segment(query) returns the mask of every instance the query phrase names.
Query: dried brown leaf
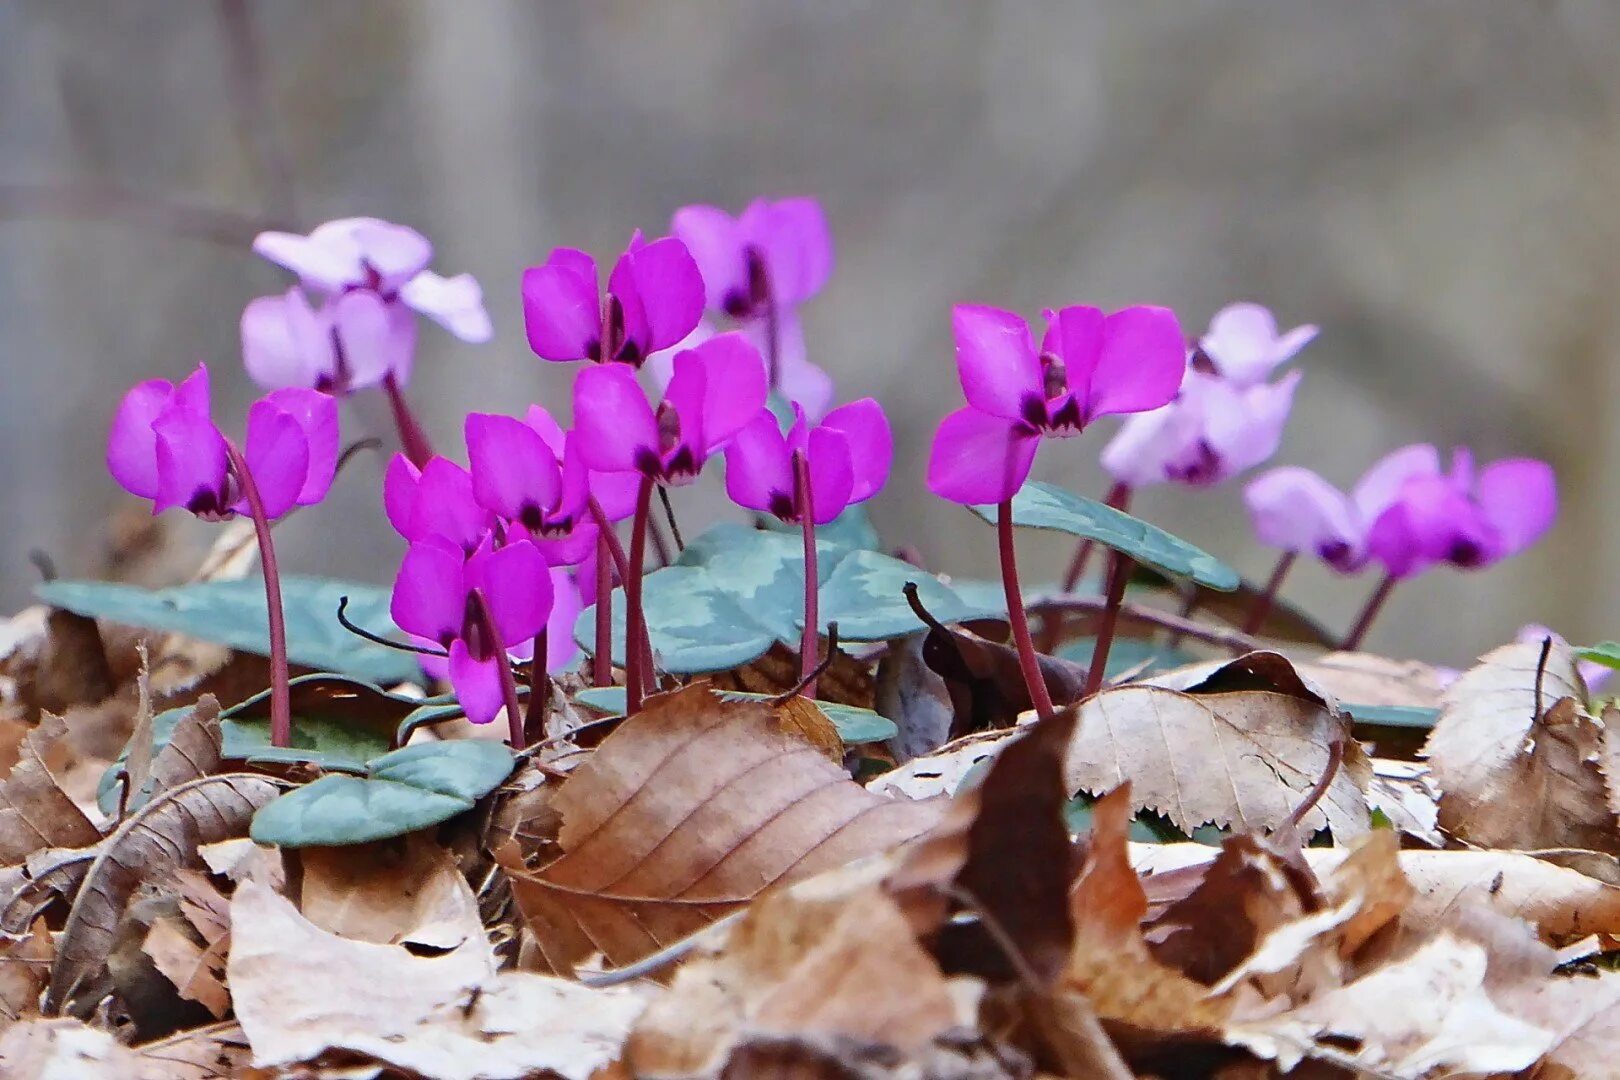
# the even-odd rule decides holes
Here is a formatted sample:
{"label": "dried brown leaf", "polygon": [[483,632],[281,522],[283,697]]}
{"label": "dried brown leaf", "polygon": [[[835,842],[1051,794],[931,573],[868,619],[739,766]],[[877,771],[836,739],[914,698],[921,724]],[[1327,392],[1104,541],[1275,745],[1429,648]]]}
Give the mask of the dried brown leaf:
{"label": "dried brown leaf", "polygon": [[[301,916],[290,902],[254,882],[239,886],[232,902],[232,944],[228,971],[237,1017],[251,1045],[255,1064],[265,1068],[312,1060],[333,1049],[362,1055],[411,1074],[453,1080],[555,1073],[569,1080],[585,1080],[618,1058],[622,1042],[644,1005],[646,993],[632,988],[590,989],[579,984],[528,973],[497,973],[495,956],[474,917],[458,946],[435,956],[419,956],[404,947],[349,940],[323,931]],[[473,908],[469,891],[464,909]]]}
{"label": "dried brown leaf", "polygon": [[220,1080],[225,1077],[246,1076],[250,1056],[245,1038],[235,1020],[180,1032],[167,1038],[140,1045],[134,1048],[139,1057],[139,1071],[129,1080]]}
{"label": "dried brown leaf", "polygon": [[280,793],[280,785],[264,777],[250,774],[226,774],[197,779],[161,794],[125,820],[102,843],[73,904],[57,944],[58,951],[46,999],[47,1013],[69,1006],[76,1015],[87,1015],[106,991],[103,968],[127,902],[142,881],[160,878],[197,859],[197,846],[245,834],[254,812]]}
{"label": "dried brown leaf", "polygon": [[1422,708],[1438,708],[1447,681],[1435,667],[1418,661],[1392,659],[1366,653],[1333,652],[1295,664],[1300,673],[1340,701],[1368,705]]}
{"label": "dried brown leaf", "polygon": [[787,732],[765,702],[723,700],[699,684],[652,700],[645,709],[619,727],[564,783],[550,804],[563,820],[557,841],[565,854],[535,875],[520,872],[507,861],[516,900],[551,970],[565,973],[595,950],[615,966],[626,965],[688,935],[775,883],[805,877],[875,852],[888,850],[925,832],[939,821],[944,803],[887,800],[864,790],[810,744]]}
{"label": "dried brown leaf", "polygon": [[166,745],[151,759],[145,776],[138,777],[134,768],[130,769],[131,791],[138,791],[150,784],[149,798],[218,771],[222,758],[223,736],[219,720],[220,704],[212,695],[203,695],[176,724]]}
{"label": "dried brown leaf", "polygon": [[21,862],[34,852],[43,848],[75,848],[88,846],[100,840],[100,833],[73,801],[61,788],[46,766],[45,756],[53,745],[65,735],[66,727],[61,718],[46,713],[37,728],[22,741],[20,759],[11,772],[0,784],[0,865],[13,865]]}
{"label": "dried brown leaf", "polygon": [[1006,729],[980,732],[956,739],[921,757],[916,757],[897,768],[876,777],[867,783],[868,790],[884,795],[902,795],[916,800],[953,795],[970,772],[982,763],[993,759],[1018,731],[1023,730],[1021,726],[1010,731]]}
{"label": "dried brown leaf", "polygon": [[158,971],[173,984],[181,997],[201,1004],[217,1019],[224,1017],[230,1007],[230,994],[223,982],[226,964],[225,951],[221,943],[208,944],[199,942],[180,919],[173,917],[154,919],[141,946]]}
{"label": "dried brown leaf", "polygon": [[[1033,707],[1015,648],[958,627],[938,626],[929,631],[922,644],[922,656],[927,665],[943,679],[952,702],[954,719],[949,735],[954,738],[977,731],[1011,726],[1019,715]],[[1061,706],[1077,701],[1084,692],[1087,669],[1071,662],[1042,654],[1038,656],[1039,666],[1051,700]]]}
{"label": "dried brown leaf", "polygon": [[91,1027],[76,1019],[33,1019],[13,1025],[0,1034],[0,1075],[10,1080],[127,1080],[141,1075],[139,1058],[134,1052],[119,1043],[106,1031]]}
{"label": "dried brown leaf", "polygon": [[415,943],[450,949],[461,943],[457,935],[480,931],[476,905],[467,906],[470,894],[450,853],[424,834],[413,834],[399,840],[336,848],[308,848],[301,850],[302,872],[298,901],[303,916],[320,929],[353,940],[386,944]]}
{"label": "dried brown leaf", "polygon": [[897,725],[897,735],[886,744],[897,760],[902,763],[937,750],[948,741],[953,725],[954,707],[945,680],[924,661],[922,651],[927,634],[918,633],[890,642],[878,664],[875,676],[874,709]]}
{"label": "dried brown leaf", "polygon": [[54,952],[49,932],[41,920],[21,936],[0,938],[0,1029],[18,1021],[37,1016],[40,995],[45,986]]}
{"label": "dried brown leaf", "polygon": [[1481,847],[1518,849],[1571,848],[1620,853],[1620,829],[1608,804],[1608,786],[1599,764],[1604,744],[1604,726],[1585,712],[1586,694],[1572,649],[1553,641],[1541,670],[1542,642],[1503,646],[1486,655],[1445,693],[1441,714],[1424,747],[1433,777],[1440,789],[1439,824],[1454,836]]}

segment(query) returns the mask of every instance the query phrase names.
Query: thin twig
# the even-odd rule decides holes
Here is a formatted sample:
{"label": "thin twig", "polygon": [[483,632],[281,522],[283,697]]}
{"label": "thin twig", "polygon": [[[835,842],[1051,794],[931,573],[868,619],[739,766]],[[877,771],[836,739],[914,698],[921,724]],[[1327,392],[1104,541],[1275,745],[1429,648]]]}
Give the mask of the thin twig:
{"label": "thin twig", "polygon": [[1553,641],[1552,635],[1547,635],[1543,640],[1535,673],[1534,684],[1534,714],[1531,720],[1538,721],[1543,715],[1543,683]]}
{"label": "thin twig", "polygon": [[352,622],[346,615],[346,609],[350,598],[345,595],[340,597],[337,612],[337,620],[344,629],[370,642],[396,650],[444,658],[448,658],[448,652],[443,649],[402,642],[376,634]]}
{"label": "thin twig", "polygon": [[771,702],[774,705],[783,705],[802,693],[819,679],[827,670],[834,660],[838,644],[838,625],[836,621],[828,624],[828,644],[826,653],[814,669],[803,676],[793,688],[773,698]]}
{"label": "thin twig", "polygon": [[683,539],[673,508],[670,496],[666,487],[659,485],[657,489],[664,513],[677,554],[684,552],[685,546]]}
{"label": "thin twig", "polygon": [[[1236,654],[1265,648],[1264,644],[1256,639],[1240,632],[1211,626],[1153,608],[1125,602],[1120,605],[1119,612],[1122,618],[1168,629],[1186,637],[1229,650]],[[1046,611],[1100,613],[1106,609],[1105,598],[1085,596],[1056,596],[1040,599],[1029,605],[1032,612]]]}

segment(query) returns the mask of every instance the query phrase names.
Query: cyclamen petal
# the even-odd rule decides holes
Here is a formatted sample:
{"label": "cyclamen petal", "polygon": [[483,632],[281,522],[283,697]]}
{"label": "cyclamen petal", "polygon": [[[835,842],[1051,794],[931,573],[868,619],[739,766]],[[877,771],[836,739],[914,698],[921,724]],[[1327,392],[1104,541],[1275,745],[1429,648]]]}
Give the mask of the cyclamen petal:
{"label": "cyclamen petal", "polygon": [[493,335],[492,325],[484,305],[481,286],[471,274],[463,273],[446,278],[427,270],[423,270],[401,287],[400,298],[413,309],[438,323],[458,339],[471,343],[489,342]]}
{"label": "cyclamen petal", "polygon": [[1557,512],[1556,478],[1551,465],[1532,459],[1508,459],[1493,463],[1481,471],[1478,481],[1478,502],[1485,518],[1500,536],[1500,551],[1502,556],[1516,553],[1530,546],[1551,527]]}
{"label": "cyclamen petal", "polygon": [[307,466],[302,484],[295,498],[296,505],[313,505],[324,499],[334,481],[340,449],[340,428],[336,401],[330,395],[301,388],[288,388],[268,394],[261,402],[284,412],[298,424],[307,449]]}
{"label": "cyclamen petal", "polygon": [[584,273],[573,253],[566,255],[560,248],[545,265],[525,270],[522,279],[522,297],[527,339],[531,350],[542,359],[561,362],[585,359],[598,347],[602,329],[601,304],[593,267],[589,277]]}
{"label": "cyclamen petal", "polygon": [[700,359],[706,372],[701,411],[702,450],[707,454],[720,448],[748,423],[766,402],[769,390],[763,359],[756,348],[740,333],[716,335],[687,354]]}
{"label": "cyclamen petal", "polygon": [[1175,314],[1168,308],[1138,304],[1103,317],[1093,359],[1083,382],[1077,378],[1069,356],[1065,354],[1065,362],[1070,364],[1070,385],[1078,397],[1083,393],[1082,414],[1086,423],[1102,415],[1143,412],[1166,404],[1175,397],[1185,375],[1185,340]]}
{"label": "cyclamen petal", "polygon": [[501,648],[509,648],[535,636],[547,623],[552,601],[552,590],[550,569],[536,546],[525,540],[516,540],[494,550],[480,550],[466,562],[464,577],[467,592],[478,589],[484,596],[499,635]]}
{"label": "cyclamen petal", "polygon": [[[273,519],[285,513],[295,505],[309,473],[310,447],[307,436],[295,417],[267,400],[255,402],[248,412],[243,455],[267,517]],[[236,513],[249,513],[250,504],[245,495],[231,507]]]}
{"label": "cyclamen petal", "polygon": [[476,725],[490,723],[500,714],[504,706],[504,696],[498,655],[483,659],[472,656],[464,641],[458,638],[451,643],[447,667],[449,679],[458,701],[468,720]]}
{"label": "cyclamen petal", "polygon": [[154,497],[154,514],[177,505],[203,516],[219,516],[228,512],[229,462],[224,437],[205,414],[172,403],[151,425],[155,435],[157,491]]}
{"label": "cyclamen petal", "polygon": [[1285,551],[1314,554],[1341,572],[1355,571],[1365,560],[1365,532],[1350,498],[1314,472],[1298,467],[1280,467],[1267,472],[1248,483],[1243,495],[1257,536],[1262,542]]}
{"label": "cyclamen petal", "polygon": [[702,316],[705,285],[695,262],[684,244],[676,237],[665,237],[639,246],[633,243],[616,264],[609,279],[609,291],[620,299],[625,317],[626,346],[635,345],[634,354],[617,356],[638,366],[650,353],[674,345],[692,332]]}
{"label": "cyclamen petal", "polygon": [[547,622],[547,654],[545,660],[546,671],[554,673],[567,670],[580,655],[581,651],[573,636],[573,627],[585,605],[570,573],[565,569],[553,566],[550,573],[553,600]]}
{"label": "cyclamen petal", "polygon": [[1417,444],[1398,449],[1386,455],[1368,469],[1352,490],[1352,498],[1365,520],[1374,520],[1399,498],[1402,489],[1408,480],[1425,477],[1437,477],[1441,475],[1438,450],[1431,444]]}
{"label": "cyclamen petal", "polygon": [[1222,376],[1240,385],[1252,385],[1268,378],[1273,370],[1289,360],[1317,336],[1318,328],[1310,325],[1299,326],[1279,336],[1276,319],[1268,308],[1252,302],[1230,304],[1212,317],[1209,329],[1199,343],[1201,348]]}
{"label": "cyclamen petal", "polygon": [[282,296],[260,297],[250,302],[243,311],[240,328],[245,369],[255,382],[268,389],[293,386],[312,387],[335,368],[330,325],[311,308],[301,289],[295,286]]}
{"label": "cyclamen petal", "polygon": [[1012,497],[1027,479],[1038,445],[1038,436],[1017,424],[968,406],[946,417],[937,430],[931,450],[927,481],[930,490],[942,498],[969,505],[998,503]]}
{"label": "cyclamen petal", "polygon": [[790,450],[775,417],[769,410],[762,410],[735,437],[726,450],[725,480],[728,497],[740,506],[764,513],[776,513],[783,498],[792,499],[794,480]]}
{"label": "cyclamen petal", "polygon": [[536,529],[555,506],[561,493],[562,473],[554,453],[534,427],[512,417],[489,414],[471,414],[465,419],[464,430],[475,499],[486,509],[509,521],[520,522],[527,528]]}
{"label": "cyclamen petal", "polygon": [[324,373],[340,392],[380,385],[390,374],[402,385],[408,381],[416,343],[416,323],[408,310],[398,303],[386,303],[375,293],[357,289],[329,301],[330,334],[340,353],[343,371],[340,375],[336,361]]}
{"label": "cyclamen petal", "polygon": [[831,411],[822,422],[822,426],[842,432],[848,440],[853,467],[853,480],[849,501],[857,504],[875,495],[887,481],[893,459],[893,439],[887,418],[877,400],[866,398],[849,403]]}
{"label": "cyclamen petal", "polygon": [[454,462],[438,457],[432,458],[420,472],[399,454],[391,464],[385,479],[384,500],[390,522],[404,539],[414,542],[436,537],[470,554],[484,540],[493,524],[493,516],[476,500],[470,474]]}
{"label": "cyclamen petal", "polygon": [[154,422],[170,405],[175,395],[175,387],[168,380],[155,379],[138,384],[126,392],[116,412],[110,429],[106,454],[108,471],[120,485],[133,494],[143,498],[156,498],[160,490]]}
{"label": "cyclamen petal", "polygon": [[1028,399],[1045,403],[1042,368],[1026,322],[1014,313],[981,305],[956,305],[951,314],[959,377],[967,402],[982,412],[1011,421],[1021,420]]}
{"label": "cyclamen petal", "polygon": [[807,460],[810,483],[812,520],[815,525],[831,523],[850,503],[854,482],[854,471],[849,440],[840,430],[819,426],[808,433]]}
{"label": "cyclamen petal", "polygon": [[721,208],[705,205],[690,205],[677,210],[672,219],[672,231],[686,246],[700,272],[705,288],[705,306],[709,311],[724,312],[729,306],[740,307],[746,303],[750,286],[743,234],[740,224]]}
{"label": "cyclamen petal", "polygon": [[390,614],[395,624],[405,631],[443,646],[460,633],[465,616],[466,598],[463,576],[464,557],[460,551],[438,539],[430,539],[410,545],[396,577],[391,598]]}
{"label": "cyclamen petal", "polygon": [[649,453],[656,461],[659,456],[659,433],[657,420],[633,372],[620,365],[598,365],[581,370],[574,383],[574,417],[582,454],[591,469],[606,472],[634,472],[642,467]]}
{"label": "cyclamen petal", "polygon": [[824,213],[816,200],[804,196],[771,201],[758,200],[746,209],[741,220],[743,232],[761,252],[765,261],[772,297],[781,309],[800,305],[820,291],[830,277],[833,261],[832,239]]}

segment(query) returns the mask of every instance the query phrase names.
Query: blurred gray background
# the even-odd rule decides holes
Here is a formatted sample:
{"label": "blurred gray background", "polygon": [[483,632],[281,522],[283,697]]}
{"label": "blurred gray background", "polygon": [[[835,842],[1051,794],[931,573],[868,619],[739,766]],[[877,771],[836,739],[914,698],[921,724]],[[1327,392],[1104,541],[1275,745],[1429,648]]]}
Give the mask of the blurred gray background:
{"label": "blurred gray background", "polygon": [[[1620,4],[1539,0],[953,3],[925,0],[650,3],[570,0],[0,0],[0,611],[26,604],[40,547],[70,575],[104,572],[112,512],[132,505],[101,469],[105,422],[128,384],[211,362],[221,418],[237,418],[253,393],[238,364],[237,317],[249,298],[286,288],[286,275],[246,251],[255,230],[365,213],[413,224],[437,243],[436,270],[478,275],[497,329],[492,345],[466,346],[424,323],[412,394],[440,448],[459,450],[459,420],[468,409],[518,411],[532,399],[566,409],[567,371],[535,361],[524,345],[517,276],[557,244],[616,252],[633,226],[659,232],[686,201],[739,207],[757,193],[814,194],[826,203],[839,249],[834,282],[806,311],[811,355],[837,375],[844,398],[876,394],[890,408],[901,444],[891,488],[872,508],[890,542],[912,541],[939,570],[990,573],[993,533],[921,486],[931,425],[957,404],[947,306],[970,298],[1033,312],[1059,302],[1172,304],[1193,332],[1224,302],[1247,297],[1322,327],[1278,463],[1304,463],[1345,484],[1382,452],[1410,441],[1467,442],[1486,457],[1537,454],[1558,466],[1565,503],[1556,530],[1530,554],[1479,575],[1440,570],[1397,592],[1371,648],[1460,663],[1537,619],[1578,640],[1620,635],[1620,564],[1613,541],[1620,476],[1619,227]],[[287,567],[388,581],[400,551],[379,510],[380,456],[355,462],[326,504],[279,530]],[[1151,490],[1136,508],[1258,576],[1271,560],[1249,540],[1235,485],[1213,491]],[[1290,592],[1330,625],[1344,625],[1375,581],[1338,579],[1313,567],[1298,572]],[[1099,495],[1101,431],[1044,449],[1038,475]],[[1030,534],[1024,559],[1030,579],[1056,575],[1067,546]],[[389,433],[381,400],[354,400],[346,434]],[[710,483],[677,499],[689,531],[723,504]],[[209,528],[176,521],[185,544],[206,544]]]}

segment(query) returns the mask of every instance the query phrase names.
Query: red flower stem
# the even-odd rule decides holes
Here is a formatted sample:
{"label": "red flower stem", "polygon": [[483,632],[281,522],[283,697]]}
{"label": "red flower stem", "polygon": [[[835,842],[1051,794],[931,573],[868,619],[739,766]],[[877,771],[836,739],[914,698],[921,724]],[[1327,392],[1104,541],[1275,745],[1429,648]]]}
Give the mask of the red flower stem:
{"label": "red flower stem", "polygon": [[520,707],[516,684],[510,660],[500,636],[487,599],[479,589],[473,589],[469,594],[477,613],[481,634],[495,651],[509,729],[508,740],[514,751],[524,750],[524,715]]}
{"label": "red flower stem", "polygon": [[639,485],[632,524],[629,563],[632,571],[624,582],[626,594],[626,716],[633,716],[639,711],[649,673],[641,648],[635,646],[646,633],[642,605],[642,591],[643,575],[639,572],[644,563],[649,512],[654,478],[644,474]]}
{"label": "red flower stem", "polygon": [[548,629],[544,627],[535,635],[530,670],[530,693],[525,713],[523,727],[526,743],[530,735],[540,736],[551,695],[551,684],[547,666],[547,655],[549,650]]}
{"label": "red flower stem", "polygon": [[[1083,576],[1089,562],[1095,542],[1087,538],[1079,544],[1062,580],[1061,586],[1063,593],[1070,593],[1074,591]],[[1110,488],[1105,496],[1105,503],[1112,508],[1123,511],[1127,510],[1132,496],[1132,489],[1124,483],[1116,482]]]}
{"label": "red flower stem", "polygon": [[1394,575],[1386,575],[1363,608],[1354,625],[1339,646],[1340,650],[1349,651],[1359,648],[1366,636],[1372,624],[1387,600],[1397,581]]}
{"label": "red flower stem", "polygon": [[804,625],[801,640],[801,678],[804,682],[801,691],[806,698],[814,698],[817,680],[813,677],[819,665],[818,563],[814,521],[812,510],[813,498],[808,463],[804,452],[794,451],[793,458],[795,489],[795,511],[800,518],[803,542],[804,576]]}
{"label": "red flower stem", "polygon": [[1098,628],[1093,654],[1085,685],[1084,696],[1088,697],[1099,691],[1103,684],[1107,661],[1118,623],[1118,619],[1133,560],[1117,552],[1112,552],[1105,605]]}
{"label": "red flower stem", "polygon": [[255,528],[265,588],[270,646],[270,706],[270,742],[273,747],[289,747],[291,734],[290,681],[283,608],[278,569],[271,533],[271,524],[255,481],[239,448],[227,438],[225,445],[231,468],[241,486]]}
{"label": "red flower stem", "polygon": [[1297,552],[1288,551],[1281,554],[1265,586],[1254,602],[1241,628],[1243,633],[1253,635],[1258,633],[1274,604],[1284,580],[1297,558]]}
{"label": "red flower stem", "polygon": [[431,443],[410,408],[394,375],[390,373],[384,377],[383,387],[388,398],[403,452],[418,469],[423,468],[434,455]]}
{"label": "red flower stem", "polygon": [[[591,514],[608,546],[620,582],[629,581],[629,561],[612,522],[607,517],[596,498],[591,496],[588,503]],[[650,638],[643,635],[640,642],[646,671],[651,674],[653,670]],[[611,657],[609,653],[608,669],[611,673]],[[611,643],[611,630],[605,640]],[[609,682],[597,685],[608,685],[612,679],[609,675]]]}
{"label": "red flower stem", "polygon": [[613,685],[611,652],[612,638],[611,613],[613,572],[610,564],[606,537],[611,533],[604,531],[598,533],[596,569],[595,636],[592,663],[592,682],[597,688]]}
{"label": "red flower stem", "polygon": [[672,560],[670,547],[656,519],[649,514],[647,525],[654,553],[659,568],[669,565]]}
{"label": "red flower stem", "polygon": [[1009,622],[1017,649],[1020,666],[1032,703],[1039,717],[1043,719],[1053,714],[1054,710],[1031,638],[1018,580],[1014,542],[1012,500],[1008,499],[998,505],[997,524],[1000,563]]}

